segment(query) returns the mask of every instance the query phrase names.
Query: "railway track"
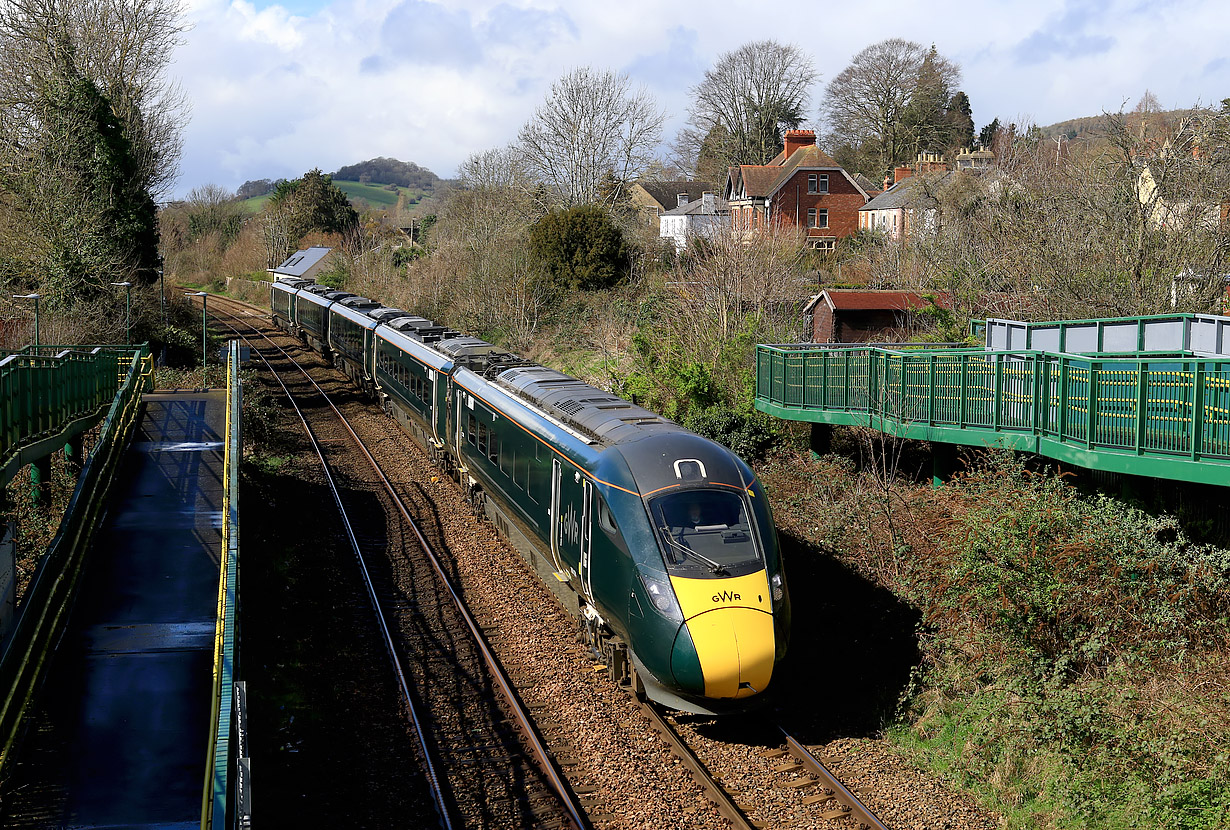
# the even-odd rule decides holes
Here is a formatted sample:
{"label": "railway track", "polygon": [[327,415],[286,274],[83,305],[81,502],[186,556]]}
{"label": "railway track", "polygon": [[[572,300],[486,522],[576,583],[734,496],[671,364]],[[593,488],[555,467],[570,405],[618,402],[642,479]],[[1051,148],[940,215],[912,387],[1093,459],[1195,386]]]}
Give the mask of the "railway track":
{"label": "railway track", "polygon": [[[664,715],[650,704],[641,704],[640,714],[659,736],[664,749],[687,769],[691,787],[681,787],[681,819],[677,826],[756,827],[816,826],[884,828],[852,791],[835,779],[803,745],[773,727],[764,726],[755,743],[764,749],[750,762],[750,777],[759,781],[754,788],[775,793],[777,807],[750,798],[730,783],[731,773],[725,762],[701,760],[713,755],[713,742],[681,735],[673,716]],[[531,668],[513,668],[521,695],[530,700],[542,734],[549,738],[556,764],[568,771],[580,809],[588,810],[595,826],[637,826],[621,805],[621,788],[586,770],[587,737],[556,716],[556,706],[543,701],[542,691],[550,699],[550,683]],[[422,488],[409,487],[416,513],[428,516],[434,509]],[[506,640],[517,639],[496,622],[494,628],[485,619],[492,642],[502,649]],[[441,567],[453,572],[447,558]],[[243,314],[253,314],[251,307],[243,306]],[[426,532],[432,534],[432,521],[428,521]],[[719,776],[712,775],[710,765],[718,770]],[[668,759],[661,764],[668,769],[672,762]],[[234,301],[217,298],[228,305]],[[264,311],[255,312],[263,320]],[[689,743],[698,743],[696,751]]]}
{"label": "railway track", "polygon": [[[282,386],[319,457],[333,499],[342,518],[345,538],[357,561],[413,729],[440,826],[529,826],[582,828],[588,826],[584,814],[537,733],[532,721],[453,583],[435,541],[428,538],[399,492],[331,397],[291,355],[244,316],[251,312],[225,311],[240,304],[217,297],[210,306],[218,321],[244,340]],[[308,381],[294,392],[282,376],[291,373]],[[357,453],[363,457],[359,464],[349,460]]]}

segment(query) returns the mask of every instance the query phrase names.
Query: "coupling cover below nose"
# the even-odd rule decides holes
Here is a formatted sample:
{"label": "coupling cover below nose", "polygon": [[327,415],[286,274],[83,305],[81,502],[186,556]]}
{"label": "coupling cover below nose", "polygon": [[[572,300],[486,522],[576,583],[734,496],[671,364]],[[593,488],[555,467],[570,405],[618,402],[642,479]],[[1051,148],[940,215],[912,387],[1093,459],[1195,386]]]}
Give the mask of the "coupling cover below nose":
{"label": "coupling cover below nose", "polygon": [[765,690],[771,678],[775,654],[773,616],[758,610],[735,607],[712,610],[693,618],[686,623],[699,660],[704,681],[706,698],[736,698],[749,696]]}

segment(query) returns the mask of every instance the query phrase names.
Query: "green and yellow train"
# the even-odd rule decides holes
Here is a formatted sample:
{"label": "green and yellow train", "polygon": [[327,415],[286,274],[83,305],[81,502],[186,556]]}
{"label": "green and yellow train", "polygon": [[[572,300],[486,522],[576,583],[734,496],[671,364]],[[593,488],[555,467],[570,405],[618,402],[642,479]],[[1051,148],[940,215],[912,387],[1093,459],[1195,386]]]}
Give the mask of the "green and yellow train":
{"label": "green and yellow train", "polygon": [[763,490],[746,464],[729,450],[629,402],[556,371],[526,361],[410,313],[301,281],[273,282],[270,302],[275,322],[334,359],[337,366],[383,402],[387,411],[442,465],[454,472],[474,503],[527,559],[547,586],[581,622],[591,645],[604,656],[615,680],[669,707],[702,714],[746,710],[769,685],[788,642],[790,606],[773,520]]}

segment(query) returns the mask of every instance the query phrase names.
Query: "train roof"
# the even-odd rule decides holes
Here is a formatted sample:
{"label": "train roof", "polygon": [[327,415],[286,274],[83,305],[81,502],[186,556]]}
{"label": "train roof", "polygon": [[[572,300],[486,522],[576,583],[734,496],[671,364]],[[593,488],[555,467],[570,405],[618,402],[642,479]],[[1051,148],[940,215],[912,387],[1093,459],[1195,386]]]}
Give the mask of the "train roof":
{"label": "train roof", "polygon": [[395,319],[406,317],[413,316],[411,313],[397,308],[380,306],[366,311],[367,315],[381,322],[387,323]]}
{"label": "train roof", "polygon": [[408,336],[387,326],[381,325],[376,330],[377,341],[383,341],[393,347],[410,355],[431,368],[438,371],[448,372],[452,371],[453,361],[435,349],[414,338]]}
{"label": "train roof", "polygon": [[346,307],[365,312],[369,310],[379,308],[381,304],[366,297],[358,296],[349,296],[339,301],[339,302]]}
{"label": "train roof", "polygon": [[344,301],[334,305],[331,309],[331,313],[336,314],[360,326],[369,330],[375,329],[379,325],[378,321],[374,320],[365,314],[362,309],[358,309],[348,306]]}
{"label": "train roof", "polygon": [[652,435],[673,432],[685,432],[684,428],[642,407],[555,370],[536,365],[524,365],[504,370],[496,377],[497,383],[598,443],[607,446]]}

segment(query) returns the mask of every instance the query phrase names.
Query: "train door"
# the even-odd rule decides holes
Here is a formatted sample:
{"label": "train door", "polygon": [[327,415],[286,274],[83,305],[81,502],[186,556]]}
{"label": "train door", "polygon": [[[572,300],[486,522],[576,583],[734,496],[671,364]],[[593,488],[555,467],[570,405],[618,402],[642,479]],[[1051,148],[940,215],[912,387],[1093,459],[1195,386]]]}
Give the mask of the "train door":
{"label": "train door", "polygon": [[552,516],[552,554],[558,572],[571,574],[580,578],[582,592],[588,593],[589,540],[589,502],[591,483],[577,472],[562,465],[558,459],[553,459]]}
{"label": "train door", "polygon": [[438,443],[440,439],[439,430],[439,406],[440,402],[439,393],[439,384],[440,386],[439,374],[436,370],[428,368],[427,371],[428,380],[430,384],[431,414],[430,418],[432,435]]}
{"label": "train door", "polygon": [[580,528],[580,562],[579,575],[583,591],[586,596],[592,599],[591,574],[592,513],[591,509],[592,499],[592,484],[586,477],[583,481],[582,496],[582,518]]}
{"label": "train door", "polygon": [[553,563],[558,574],[564,572],[560,557],[561,527],[562,516],[561,511],[562,468],[558,458],[552,458],[550,516],[550,550]]}

